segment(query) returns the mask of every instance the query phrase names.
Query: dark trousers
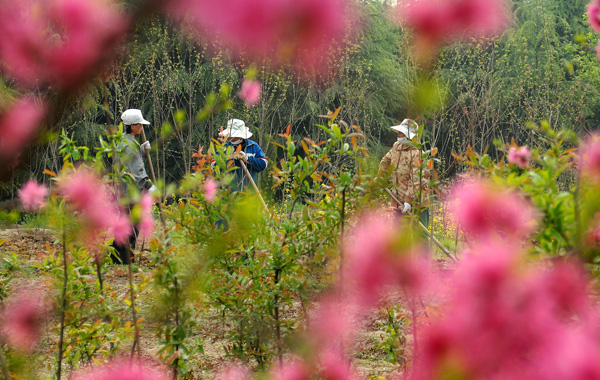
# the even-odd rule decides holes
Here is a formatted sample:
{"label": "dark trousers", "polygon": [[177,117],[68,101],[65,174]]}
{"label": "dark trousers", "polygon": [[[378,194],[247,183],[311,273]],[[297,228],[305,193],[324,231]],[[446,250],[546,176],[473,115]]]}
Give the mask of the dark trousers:
{"label": "dark trousers", "polygon": [[[133,228],[129,236],[128,241],[121,244],[114,241],[111,245],[115,250],[111,255],[111,259],[113,263],[118,264],[128,264],[128,252],[132,263],[134,259],[132,249],[135,248],[138,234],[139,230],[137,225],[133,225]],[[130,211],[130,207],[127,210],[128,214]]]}

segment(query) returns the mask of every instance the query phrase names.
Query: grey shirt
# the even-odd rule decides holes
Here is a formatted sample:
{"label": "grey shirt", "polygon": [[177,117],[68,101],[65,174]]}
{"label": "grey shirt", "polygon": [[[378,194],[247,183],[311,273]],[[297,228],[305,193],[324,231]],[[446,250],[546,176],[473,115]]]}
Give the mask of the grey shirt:
{"label": "grey shirt", "polygon": [[151,183],[146,172],[142,155],[140,149],[140,145],[135,138],[135,137],[130,134],[126,134],[123,141],[120,146],[122,149],[122,154],[120,160],[118,155],[115,156],[115,162],[117,163],[121,162],[126,168],[127,173],[131,175],[132,179],[132,183],[136,185],[139,190],[147,189],[151,187]]}

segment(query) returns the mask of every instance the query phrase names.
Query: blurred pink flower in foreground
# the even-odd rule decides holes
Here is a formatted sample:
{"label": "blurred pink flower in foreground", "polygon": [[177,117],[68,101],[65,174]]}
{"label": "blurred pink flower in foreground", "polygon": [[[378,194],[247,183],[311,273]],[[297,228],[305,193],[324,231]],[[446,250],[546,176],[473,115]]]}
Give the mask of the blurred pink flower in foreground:
{"label": "blurred pink flower in foreground", "polygon": [[69,90],[78,88],[103,66],[127,31],[128,21],[112,2],[105,0],[29,0],[9,1],[3,0],[0,9],[0,34],[12,37],[0,39],[0,59],[3,71],[27,86],[50,83]]}
{"label": "blurred pink flower in foreground", "polygon": [[481,180],[468,180],[467,182],[456,187],[452,192],[451,209],[461,228],[469,237],[481,241],[486,241],[491,238],[514,238],[521,239],[532,233],[536,225],[536,211],[527,201],[514,192],[497,188],[493,185]]}
{"label": "blurred pink flower in foreground", "polygon": [[49,194],[49,190],[48,187],[42,184],[41,185],[30,179],[18,192],[19,198],[23,206],[24,210],[29,211],[35,211],[41,208],[45,205],[45,201]]}
{"label": "blurred pink flower in foreground", "polygon": [[250,369],[243,365],[235,363],[232,363],[226,367],[223,371],[221,371],[215,376],[215,380],[251,380],[252,376]]}
{"label": "blurred pink flower in foreground", "polygon": [[123,215],[119,215],[117,216],[113,216],[113,221],[108,227],[108,234],[114,237],[115,242],[120,245],[127,243],[132,232],[132,227],[129,219]]}
{"label": "blurred pink flower in foreground", "polygon": [[0,159],[9,160],[15,159],[19,154],[34,137],[41,124],[46,113],[46,105],[39,99],[30,97],[26,97],[16,101],[11,108],[4,112],[0,117]]}
{"label": "blurred pink flower in foreground", "polygon": [[520,168],[524,168],[528,166],[530,162],[531,158],[531,153],[527,147],[528,146],[523,146],[518,148],[514,147],[510,147],[508,154],[508,163],[517,165]]}
{"label": "blurred pink flower in foreground", "polygon": [[314,316],[311,318],[309,332],[315,345],[320,348],[324,348],[333,345],[337,345],[351,339],[353,334],[357,331],[357,323],[364,314],[364,309],[359,305],[354,304],[353,299],[345,297],[339,297],[339,293],[334,291],[332,294],[325,297],[320,301]]}
{"label": "blurred pink flower in foreground", "polygon": [[1,317],[2,335],[9,346],[22,350],[30,350],[34,345],[38,343],[40,337],[42,324],[48,315],[50,310],[49,306],[41,297],[23,292],[13,297],[9,298],[5,304]]}
{"label": "blurred pink flower in foreground", "polygon": [[320,357],[321,370],[319,378],[326,380],[347,380],[358,379],[358,377],[352,372],[348,362],[342,359],[340,354],[339,347],[335,349],[331,348],[323,352]]}
{"label": "blurred pink flower in foreground", "polygon": [[300,360],[295,358],[296,359],[289,360],[285,362],[281,365],[275,364],[270,372],[270,380],[307,380],[311,379],[311,375],[307,364]]}
{"label": "blurred pink flower in foreground", "polygon": [[587,10],[590,25],[596,32],[600,32],[600,1],[598,0],[594,0],[588,5]]}
{"label": "blurred pink flower in foreground", "polygon": [[451,373],[458,378],[481,379],[600,379],[600,329],[597,324],[596,311],[588,294],[588,280],[583,269],[578,263],[558,262],[553,265],[528,266],[514,247],[497,245],[489,245],[466,257],[449,282],[443,288],[447,300],[442,317],[424,326],[422,332],[422,353],[417,359],[413,380],[428,379]]}
{"label": "blurred pink flower in foreground", "polygon": [[488,37],[501,33],[508,24],[508,15],[505,0],[405,0],[396,7],[396,17],[400,23],[413,30],[415,39],[414,44],[417,54],[430,58],[441,45],[462,39]]}
{"label": "blurred pink flower in foreground", "polygon": [[186,0],[176,0],[169,3],[169,12],[200,37],[225,43],[226,47],[239,55],[248,55],[253,59],[266,59],[276,66],[286,63],[292,64],[300,75],[310,75],[312,71],[329,71],[327,59],[329,48],[343,41],[349,35],[350,29],[357,18],[355,9],[345,0],[206,0],[202,1]]}
{"label": "blurred pink flower in foreground", "polygon": [[144,192],[140,201],[140,206],[141,212],[139,225],[139,229],[142,237],[147,238],[151,237],[155,229],[155,222],[153,216],[153,210],[152,210],[154,202],[152,195]]}
{"label": "blurred pink flower in foreground", "polygon": [[390,222],[389,216],[375,213],[362,217],[353,231],[346,241],[345,250],[347,256],[346,279],[350,297],[358,297],[357,303],[365,305],[371,305],[376,302],[389,286],[401,286],[408,290],[418,290],[426,281],[427,264],[413,252],[397,247],[398,239],[402,234],[409,232],[399,222]]}
{"label": "blurred pink flower in foreground", "polygon": [[84,226],[83,232],[87,240],[91,242],[98,240],[97,236],[102,233],[107,231],[113,236],[118,243],[122,243],[126,241],[131,229],[128,219],[121,216],[116,203],[111,192],[110,188],[103,183],[96,173],[86,168],[80,168],[62,179],[59,185],[60,192],[65,198],[68,203],[80,214],[80,218]]}
{"label": "blurred pink flower in foreground", "polygon": [[239,93],[239,97],[245,102],[246,106],[250,107],[260,102],[261,94],[261,82],[254,80],[244,79],[242,83],[240,92]]}
{"label": "blurred pink flower in foreground", "polygon": [[207,202],[212,203],[215,201],[218,188],[218,185],[216,181],[210,178],[208,178],[204,184],[203,190],[204,192],[204,196]]}
{"label": "blurred pink flower in foreground", "polygon": [[118,359],[103,366],[99,366],[88,369],[75,374],[73,378],[75,380],[167,380],[168,376],[160,370],[146,364],[139,362],[131,362],[128,360],[122,359]]}
{"label": "blurred pink flower in foreground", "polygon": [[586,178],[595,182],[600,182],[600,133],[593,133],[582,144],[580,151],[580,158],[582,174]]}

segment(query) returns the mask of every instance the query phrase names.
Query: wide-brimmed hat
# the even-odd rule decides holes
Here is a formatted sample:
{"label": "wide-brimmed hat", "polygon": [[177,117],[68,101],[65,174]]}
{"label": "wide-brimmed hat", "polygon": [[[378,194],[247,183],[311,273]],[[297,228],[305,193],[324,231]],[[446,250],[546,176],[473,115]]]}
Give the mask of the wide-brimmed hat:
{"label": "wide-brimmed hat", "polygon": [[122,115],[121,116],[121,121],[122,119],[124,125],[130,125],[141,124],[148,125],[151,123],[149,122],[143,118],[141,110],[137,109],[129,109],[125,111],[124,111]]}
{"label": "wide-brimmed hat", "polygon": [[400,125],[392,126],[390,128],[395,131],[404,133],[405,136],[412,140],[417,134],[418,129],[418,125],[414,120],[410,119],[404,119]]}
{"label": "wide-brimmed hat", "polygon": [[249,129],[245,124],[244,120],[236,119],[232,119],[228,120],[226,129],[218,134],[222,136],[227,136],[230,138],[234,138],[238,137],[240,138],[247,139],[252,136],[252,134]]}

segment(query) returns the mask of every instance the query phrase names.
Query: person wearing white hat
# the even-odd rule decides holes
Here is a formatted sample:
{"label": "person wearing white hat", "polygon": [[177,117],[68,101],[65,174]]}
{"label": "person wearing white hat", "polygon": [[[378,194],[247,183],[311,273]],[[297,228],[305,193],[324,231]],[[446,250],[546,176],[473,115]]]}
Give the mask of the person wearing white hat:
{"label": "person wearing white hat", "polygon": [[[119,146],[121,153],[113,156],[115,164],[121,164],[126,168],[127,178],[122,181],[121,187],[123,194],[129,194],[132,188],[142,191],[154,192],[158,189],[150,180],[146,172],[143,159],[143,155],[146,151],[151,149],[150,141],[146,141],[140,145],[135,137],[140,134],[144,125],[148,125],[151,123],[143,118],[142,113],[139,109],[128,109],[122,113],[121,117],[125,130],[125,135],[123,141]],[[137,229],[134,225],[134,230],[129,239],[129,247],[113,243],[114,247],[119,254],[120,259],[122,263],[126,263],[126,253],[128,249],[134,248],[137,238]]]}
{"label": "person wearing white hat", "polygon": [[225,148],[234,147],[234,154],[229,158],[234,160],[235,170],[235,186],[237,191],[241,191],[251,183],[241,166],[240,161],[245,163],[255,183],[257,182],[258,173],[266,169],[268,165],[268,159],[259,145],[254,141],[249,138],[253,135],[243,120],[237,119],[230,119],[227,123],[227,127],[219,133],[220,137],[226,139]]}
{"label": "person wearing white hat", "polygon": [[[399,204],[393,198],[391,201],[392,207],[397,210],[402,214],[409,214],[414,207],[424,208],[426,201],[424,190],[428,181],[426,178],[422,178],[418,164],[420,158],[420,151],[413,146],[407,143],[415,138],[418,134],[418,125],[413,119],[404,119],[401,124],[389,127],[398,134],[397,140],[391,149],[382,159],[379,166],[379,176],[383,177],[391,173],[390,182],[391,186],[390,190],[396,199],[400,200],[403,204]],[[428,212],[427,215],[424,225],[428,226]],[[388,173],[391,167],[393,172]]]}

